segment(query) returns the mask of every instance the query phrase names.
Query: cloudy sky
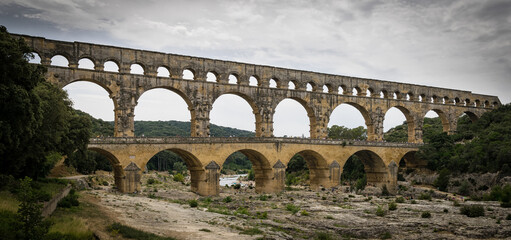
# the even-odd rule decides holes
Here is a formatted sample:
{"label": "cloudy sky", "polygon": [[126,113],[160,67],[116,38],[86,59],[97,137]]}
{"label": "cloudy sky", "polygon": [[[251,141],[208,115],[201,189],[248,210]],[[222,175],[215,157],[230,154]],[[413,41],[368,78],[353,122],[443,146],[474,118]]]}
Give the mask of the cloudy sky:
{"label": "cloudy sky", "polygon": [[[503,104],[511,101],[511,0],[405,1],[384,1],[368,0],[346,1],[287,1],[283,0],[251,1],[197,1],[47,0],[1,0],[0,5],[0,23],[11,32],[69,41],[80,41],[180,54],[344,75],[363,77],[465,90],[488,95],[498,95]],[[189,120],[189,114],[183,101],[170,91],[154,90],[142,96],[135,111],[137,120]],[[107,120],[113,120],[113,106],[105,91],[91,84],[75,83],[66,87],[77,108],[81,108],[95,116]],[[223,96],[214,104],[211,116],[212,123],[250,130],[254,130],[254,119],[247,103],[232,96]],[[274,121],[276,135],[308,136],[308,121],[304,109],[291,99],[278,105]],[[364,124],[361,115],[349,107],[341,105],[333,114],[330,125],[335,124],[355,127]],[[397,110],[392,110],[385,117],[385,129],[403,122],[404,116]]]}

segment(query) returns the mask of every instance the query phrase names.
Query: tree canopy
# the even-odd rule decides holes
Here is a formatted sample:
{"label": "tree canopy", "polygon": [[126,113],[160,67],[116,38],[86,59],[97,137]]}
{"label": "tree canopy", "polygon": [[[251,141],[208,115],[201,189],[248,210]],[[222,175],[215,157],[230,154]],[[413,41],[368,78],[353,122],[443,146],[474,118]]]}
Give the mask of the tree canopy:
{"label": "tree canopy", "polygon": [[72,108],[66,92],[55,86],[44,81],[45,67],[28,63],[29,59],[33,57],[29,48],[22,39],[13,38],[7,31],[5,27],[0,26],[0,74],[1,78],[0,87],[0,118],[0,158],[3,162],[0,174],[9,174],[17,177],[28,176],[32,178],[44,177],[58,160],[54,154],[67,155],[73,154],[77,150],[85,151],[89,136],[90,120],[77,115]]}

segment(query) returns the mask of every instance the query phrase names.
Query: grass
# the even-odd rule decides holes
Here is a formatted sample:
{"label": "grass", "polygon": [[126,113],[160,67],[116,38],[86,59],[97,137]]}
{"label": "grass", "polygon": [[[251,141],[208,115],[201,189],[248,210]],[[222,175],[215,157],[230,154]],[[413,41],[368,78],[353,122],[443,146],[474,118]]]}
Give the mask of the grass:
{"label": "grass", "polygon": [[51,217],[50,220],[53,224],[49,229],[49,233],[55,235],[57,234],[64,238],[69,239],[94,239],[93,233],[86,227],[85,223],[82,219],[72,216],[66,215],[58,217],[60,216]]}
{"label": "grass", "polygon": [[258,228],[249,228],[247,229],[246,229],[240,232],[239,234],[252,235],[250,236],[254,235],[258,235],[263,233],[263,231]]}
{"label": "grass", "polygon": [[19,202],[15,197],[13,194],[8,191],[0,191],[0,210],[9,211],[7,212],[12,212],[16,213],[18,209],[19,203]]}
{"label": "grass", "polygon": [[109,226],[108,226],[107,230],[116,235],[118,234],[125,238],[128,238],[140,240],[172,240],[175,238],[165,237],[159,236],[154,234],[145,232],[128,226],[123,225],[119,223],[114,223]]}
{"label": "grass", "polygon": [[292,212],[292,214],[296,214],[300,209],[301,208],[292,204],[287,204],[286,206],[286,210]]}

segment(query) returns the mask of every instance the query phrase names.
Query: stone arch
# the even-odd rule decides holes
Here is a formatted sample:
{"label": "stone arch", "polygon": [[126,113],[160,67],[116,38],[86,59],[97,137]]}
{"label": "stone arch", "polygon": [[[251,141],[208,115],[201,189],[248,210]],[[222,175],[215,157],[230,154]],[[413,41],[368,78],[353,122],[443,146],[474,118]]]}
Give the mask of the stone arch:
{"label": "stone arch", "polygon": [[27,54],[26,59],[29,63],[38,64],[42,64],[42,61],[41,54],[37,53],[39,52],[33,51],[30,53],[32,56],[28,55]]}
{"label": "stone arch", "polygon": [[[50,65],[55,66],[63,67],[67,67],[71,66],[70,58],[68,56],[58,53],[60,54],[54,54],[50,59],[51,62]],[[61,58],[68,62],[67,63],[65,66],[60,65],[56,65],[54,62],[59,59]]]}
{"label": "stone arch", "polygon": [[434,111],[439,117],[441,119],[443,130],[443,132],[445,132],[449,133],[451,129],[449,118],[447,116],[442,110],[438,109],[429,109],[429,110],[425,112],[422,116],[422,124],[424,121],[425,115],[430,111]]}
{"label": "stone arch", "polygon": [[[379,155],[372,151],[368,150],[360,150],[351,155],[356,155],[361,161],[364,165],[364,171],[366,172],[367,180],[367,184],[375,186],[380,187],[387,184],[389,179],[388,176],[387,167],[382,159]],[[348,160],[344,161],[345,162]]]}
{"label": "stone arch", "polygon": [[400,159],[400,162],[397,164],[401,167],[403,165],[402,162],[403,162],[405,167],[408,168],[423,168],[427,166],[427,162],[418,158],[416,155],[417,151],[416,150],[413,150],[406,152],[401,156],[397,159]]}
{"label": "stone arch", "polygon": [[251,75],[248,80],[249,82],[249,86],[261,86],[261,80],[260,80],[261,78],[257,75]]}
{"label": "stone arch", "polygon": [[[78,78],[80,79],[75,79],[68,82],[59,82],[58,84],[60,88],[63,88],[68,85],[75,82],[85,81],[86,82],[90,82],[96,84],[104,89],[111,97],[113,93],[114,93],[105,82],[100,81],[95,79],[89,78]],[[116,104],[114,100],[114,107],[115,105]]]}
{"label": "stone arch", "polygon": [[[252,149],[245,148],[233,151],[232,151],[225,155],[220,158],[223,160],[220,164],[222,167],[228,157],[236,152],[240,152],[248,158],[252,164],[252,166],[255,176],[255,181],[256,183],[255,188],[256,192],[261,193],[268,193],[275,192],[283,190],[285,177],[283,174],[279,174],[278,169],[276,173],[266,156],[260,152]],[[280,179],[274,179],[276,178],[282,178]]]}
{"label": "stone arch", "polygon": [[212,100],[212,105],[210,106],[213,106],[216,100],[222,96],[227,94],[231,94],[240,97],[248,103],[251,108],[255,121],[255,127],[256,137],[261,137],[262,131],[257,131],[262,128],[262,117],[260,113],[259,108],[254,100],[249,96],[243,93],[239,92],[232,91],[228,91],[219,95],[213,99]]}
{"label": "stone arch", "polygon": [[[114,58],[107,58],[103,61],[102,65],[104,70],[106,68],[105,64],[109,62],[113,62],[116,66],[117,67],[117,71],[115,72],[119,72],[121,71],[121,67],[120,62],[118,59]],[[105,70],[104,71],[110,72],[114,72],[116,71]]]}
{"label": "stone arch", "polygon": [[230,72],[228,75],[228,83],[231,84],[241,84],[240,74],[236,72]]}
{"label": "stone arch", "polygon": [[[200,184],[204,182],[204,178],[206,178],[206,173],[204,167],[199,159],[193,154],[185,150],[178,148],[169,148],[163,149],[161,151],[165,150],[170,151],[181,157],[184,161],[187,167],[190,172],[191,184],[191,191],[199,194],[203,195],[205,184]],[[141,167],[143,169],[149,160],[151,158],[148,158]],[[159,152],[152,155],[153,156]],[[204,195],[209,195],[208,193]]]}
{"label": "stone arch", "polygon": [[408,128],[407,132],[408,136],[408,142],[414,142],[416,141],[415,136],[415,132],[416,126],[413,115],[406,107],[397,105],[392,107],[391,107],[386,110],[385,114],[393,107],[399,110],[405,117]]}
{"label": "stone arch", "polygon": [[[209,82],[217,82],[217,83],[219,82],[219,78],[220,76],[218,72],[214,70],[209,70],[211,71],[207,71],[206,76],[206,81]],[[213,78],[214,76],[214,80]]]}
{"label": "stone arch", "polygon": [[295,153],[302,156],[306,162],[307,166],[309,169],[309,177],[310,185],[311,189],[318,189],[321,187],[330,187],[330,174],[329,170],[328,161],[319,153],[311,149],[305,149]]}
{"label": "stone arch", "polygon": [[271,88],[281,88],[281,82],[278,78],[274,77],[272,77],[268,82],[268,87]]}
{"label": "stone arch", "polygon": [[[162,65],[161,65],[157,67],[156,71],[157,77],[167,77],[171,78],[172,76],[172,74],[170,68],[166,66]],[[162,69],[162,70],[160,73],[160,69]]]}
{"label": "stone arch", "polygon": [[[90,57],[83,57],[79,59],[77,63],[77,67],[80,69],[85,69],[94,70],[96,66],[95,62],[93,61],[95,60]],[[92,63],[92,68],[88,68],[86,67],[80,66],[80,62],[84,61],[83,60],[87,62],[87,61],[91,61],[89,62]]]}
{"label": "stone arch", "polygon": [[[189,67],[186,67],[182,69],[180,78],[186,80],[197,80],[197,73],[193,68]],[[192,78],[185,78],[185,71],[188,71],[193,75]]]}
{"label": "stone arch", "polygon": [[[367,131],[367,134],[368,138],[371,133],[374,133],[374,129],[373,124],[371,120],[371,117],[369,113],[366,109],[366,108],[359,104],[354,102],[343,102],[333,107],[333,110],[328,113],[328,119],[331,119],[331,115],[335,110],[337,108],[343,104],[346,104],[355,108],[359,111],[362,116],[364,120]],[[331,123],[329,122],[326,124],[328,125]]]}
{"label": "stone arch", "polygon": [[472,122],[476,122],[479,118],[480,117],[476,114],[470,111],[464,111],[464,112],[456,118],[458,119],[464,114],[466,114]]}
{"label": "stone arch", "polygon": [[127,192],[126,189],[127,186],[125,182],[125,173],[123,167],[120,163],[120,162],[116,156],[110,152],[104,149],[96,147],[88,147],[88,150],[90,150],[98,153],[106,157],[109,161],[112,166],[114,177],[115,184],[118,190],[122,192]]}
{"label": "stone arch", "polygon": [[305,110],[309,119],[309,127],[310,138],[316,138],[317,133],[313,130],[316,129],[317,124],[315,114],[313,108],[309,106],[307,102],[303,99],[296,97],[287,97],[289,98],[285,98],[278,100],[273,108],[273,112],[276,113],[276,109],[281,102],[286,99],[290,99],[295,101],[299,103]]}

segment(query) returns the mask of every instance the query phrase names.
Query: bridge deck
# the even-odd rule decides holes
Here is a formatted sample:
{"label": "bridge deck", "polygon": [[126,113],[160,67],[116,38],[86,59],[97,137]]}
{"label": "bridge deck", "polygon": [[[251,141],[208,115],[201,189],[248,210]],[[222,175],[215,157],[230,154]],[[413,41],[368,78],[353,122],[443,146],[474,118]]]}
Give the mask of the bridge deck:
{"label": "bridge deck", "polygon": [[362,146],[385,147],[417,148],[424,144],[418,143],[406,143],[371,141],[365,141],[346,139],[337,140],[327,139],[292,138],[284,138],[246,137],[107,137],[105,138],[91,138],[89,144],[197,144],[242,143],[278,143],[297,144],[320,145],[341,145]]}

